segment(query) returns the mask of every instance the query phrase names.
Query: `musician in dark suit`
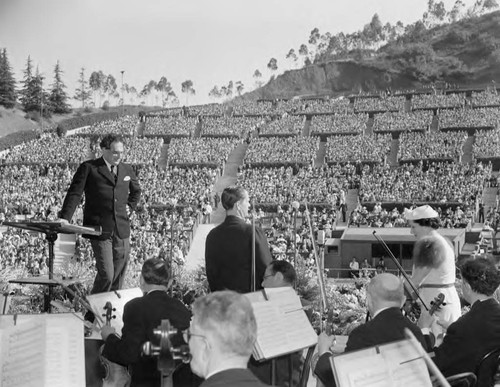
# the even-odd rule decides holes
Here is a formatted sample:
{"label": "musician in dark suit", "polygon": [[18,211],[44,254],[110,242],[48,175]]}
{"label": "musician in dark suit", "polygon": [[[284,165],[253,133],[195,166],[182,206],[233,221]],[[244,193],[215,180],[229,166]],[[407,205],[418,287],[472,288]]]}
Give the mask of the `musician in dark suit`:
{"label": "musician in dark suit", "polygon": [[[223,223],[211,230],[206,239],[205,260],[208,283],[211,291],[228,289],[243,293],[251,291],[252,244],[252,225],[246,223],[244,217],[248,216],[249,204],[249,197],[247,191],[240,187],[233,186],[225,189],[221,197],[221,203],[226,211],[226,217]],[[255,227],[256,288],[259,289],[267,266],[272,260],[266,236],[259,227]]]}
{"label": "musician in dark suit", "polygon": [[188,343],[192,359],[190,364],[193,372],[205,380],[200,387],[232,386],[245,387],[265,387],[247,368],[247,363],[250,357],[257,334],[257,325],[250,301],[245,296],[232,291],[218,291],[197,299],[192,306],[193,316],[190,329],[185,333],[185,339]]}
{"label": "musician in dark suit", "polygon": [[[466,261],[461,267],[463,298],[471,305],[471,309],[448,327],[442,344],[434,349],[434,361],[445,377],[464,372],[473,372],[483,356],[491,350],[500,348],[500,304],[493,298],[493,294],[500,284],[500,274],[494,263],[485,258],[479,258]],[[421,316],[426,326],[430,326],[435,317],[423,311]]]}
{"label": "musician in dark suit", "polygon": [[140,198],[141,191],[138,180],[132,166],[121,162],[124,152],[124,145],[123,140],[120,136],[112,134],[104,137],[101,142],[102,157],[82,163],[77,170],[69,188],[59,215],[62,220],[70,221],[84,193],[85,199],[83,226],[99,226],[103,229],[100,237],[89,237],[96,261],[97,274],[91,292],[92,294],[121,289],[129,258],[130,246],[129,242],[130,230],[129,216],[132,210],[135,210]]}
{"label": "musician in dark suit", "polygon": [[[163,319],[168,319],[174,328],[183,330],[189,327],[191,314],[181,301],[170,297],[167,293],[169,283],[168,268],[163,260],[156,258],[145,260],[141,271],[140,287],[145,296],[133,299],[125,304],[123,315],[123,324],[121,339],[116,333],[113,327],[104,326],[101,331],[101,335],[105,342],[103,356],[112,362],[129,367],[131,371],[132,387],[161,387],[161,375],[157,368],[157,359],[153,357],[142,356],[142,346],[146,341],[155,342],[153,330],[158,327]],[[176,343],[182,343],[182,337],[178,337]]]}
{"label": "musician in dark suit", "polygon": [[[372,278],[366,289],[366,301],[371,320],[353,330],[349,336],[344,352],[354,351],[388,343],[406,338],[404,331],[408,327],[426,349],[426,343],[423,335],[418,327],[401,314],[401,308],[405,300],[403,284],[399,278],[390,273],[382,273]],[[315,368],[315,373],[325,386],[335,386],[334,377],[330,365],[330,359],[334,342],[334,337],[321,333],[318,340],[318,352],[320,357]]]}

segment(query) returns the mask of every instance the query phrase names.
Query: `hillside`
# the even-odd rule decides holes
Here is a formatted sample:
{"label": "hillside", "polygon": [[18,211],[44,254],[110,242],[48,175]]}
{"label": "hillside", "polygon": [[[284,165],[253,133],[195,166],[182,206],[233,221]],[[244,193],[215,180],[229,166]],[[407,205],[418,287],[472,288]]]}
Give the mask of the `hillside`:
{"label": "hillside", "polygon": [[500,10],[483,16],[429,29],[417,23],[413,29],[393,42],[382,47],[376,51],[360,51],[352,52],[349,58],[333,59],[327,55],[322,56],[315,64],[296,70],[288,70],[258,89],[243,96],[248,99],[271,98],[290,98],[297,95],[347,93],[389,88],[396,89],[418,88],[431,82],[440,81],[467,86],[486,84],[493,80],[500,80]]}

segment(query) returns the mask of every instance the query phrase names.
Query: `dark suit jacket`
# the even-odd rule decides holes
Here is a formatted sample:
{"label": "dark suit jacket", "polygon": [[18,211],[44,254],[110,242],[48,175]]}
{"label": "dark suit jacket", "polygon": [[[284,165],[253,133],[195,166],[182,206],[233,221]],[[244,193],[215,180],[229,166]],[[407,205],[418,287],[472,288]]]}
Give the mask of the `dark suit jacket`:
{"label": "dark suit jacket", "polygon": [[[191,315],[187,308],[180,301],[170,297],[163,291],[155,290],[143,296],[131,300],[124,306],[122,337],[115,335],[108,336],[104,347],[103,356],[115,363],[131,367],[132,379],[132,385],[161,386],[160,374],[157,370],[157,360],[153,357],[141,356],[142,346],[146,341],[154,341],[153,329],[157,328],[163,319],[168,319],[174,327],[183,330],[189,328]],[[177,339],[181,341],[181,337],[172,339]]]}
{"label": "dark suit jacket", "polygon": [[262,383],[247,369],[229,369],[217,373],[211,376],[202,383],[200,387],[218,387],[222,386],[226,387],[230,386],[233,387],[265,387],[266,385]]}
{"label": "dark suit jacket", "polygon": [[[426,343],[424,337],[419,328],[405,317],[402,314],[399,308],[389,308],[381,312],[373,319],[353,330],[349,336],[346,346],[345,352],[354,351],[401,340],[406,338],[404,331],[405,328],[410,329],[415,336],[422,344],[426,349]],[[315,369],[316,374],[326,386],[335,386],[333,373],[330,364],[331,353],[326,353],[320,357]]]}
{"label": "dark suit jacket", "polygon": [[85,203],[83,225],[88,226],[101,226],[102,230],[101,240],[108,238],[116,228],[118,237],[122,239],[128,238],[130,234],[129,218],[126,211],[127,204],[134,210],[139,202],[141,191],[138,180],[132,167],[124,163],[119,164],[118,168],[117,183],[102,157],[97,159],[86,161],[80,165],[75,174],[64,201],[59,217],[70,221],[77,206],[81,201],[83,193],[85,193]]}
{"label": "dark suit jacket", "polygon": [[445,376],[450,376],[458,373],[467,372],[474,372],[477,365],[484,355],[491,350],[500,348],[500,305],[495,299],[489,299],[481,302],[478,301],[473,304],[469,312],[465,314],[452,324],[448,328],[442,344],[438,347],[434,349],[435,354],[434,361]]}
{"label": "dark suit jacket", "polygon": [[[227,289],[243,293],[250,292],[252,251],[252,226],[236,216],[226,216],[224,222],[209,232],[206,240],[205,259],[208,283],[211,291],[215,291]],[[256,259],[256,281],[257,289],[261,289],[261,285],[266,267],[272,260],[266,236],[260,228],[255,227],[256,233],[255,237],[256,245],[255,255]]]}

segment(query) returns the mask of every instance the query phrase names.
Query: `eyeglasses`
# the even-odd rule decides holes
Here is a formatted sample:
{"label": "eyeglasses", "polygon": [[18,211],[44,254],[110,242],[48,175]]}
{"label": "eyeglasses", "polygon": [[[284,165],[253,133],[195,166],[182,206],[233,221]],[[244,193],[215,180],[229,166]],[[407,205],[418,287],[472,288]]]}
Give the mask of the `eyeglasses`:
{"label": "eyeglasses", "polygon": [[197,334],[192,333],[189,328],[185,330],[183,332],[183,338],[186,343],[190,343],[189,342],[192,336],[193,337],[199,337],[205,339],[207,338],[203,335]]}

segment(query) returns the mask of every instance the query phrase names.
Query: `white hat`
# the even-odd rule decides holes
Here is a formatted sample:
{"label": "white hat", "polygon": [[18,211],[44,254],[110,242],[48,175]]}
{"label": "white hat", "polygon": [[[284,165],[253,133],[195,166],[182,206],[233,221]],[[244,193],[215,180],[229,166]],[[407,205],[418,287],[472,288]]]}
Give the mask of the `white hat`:
{"label": "white hat", "polygon": [[439,216],[437,212],[430,206],[429,205],[425,205],[415,208],[414,210],[410,211],[406,214],[406,219],[409,220],[415,220],[432,218],[436,218]]}

